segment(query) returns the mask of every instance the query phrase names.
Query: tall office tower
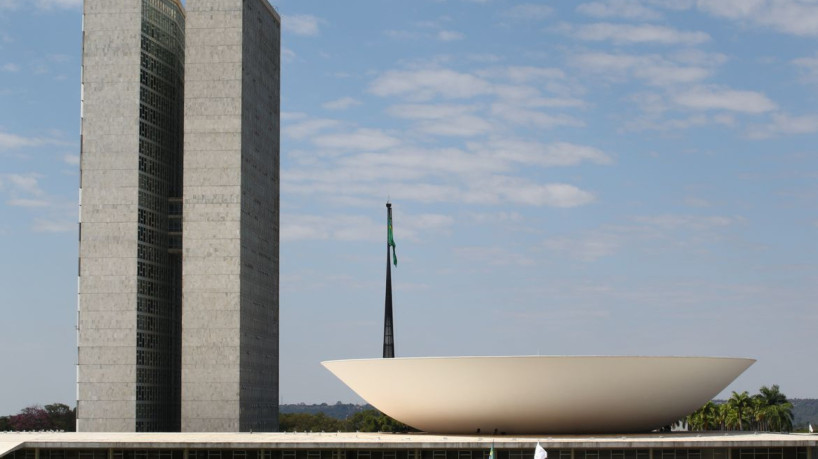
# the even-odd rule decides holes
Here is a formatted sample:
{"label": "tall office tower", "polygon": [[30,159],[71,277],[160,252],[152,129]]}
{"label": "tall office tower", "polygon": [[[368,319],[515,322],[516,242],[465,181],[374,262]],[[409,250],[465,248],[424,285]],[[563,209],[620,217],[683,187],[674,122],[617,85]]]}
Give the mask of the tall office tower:
{"label": "tall office tower", "polygon": [[[80,240],[78,320],[77,427],[80,431],[274,430],[277,426],[278,360],[278,114],[280,18],[265,0],[187,0],[188,14],[178,0],[85,0],[83,22],[83,82],[80,199]],[[193,74],[185,76],[185,60],[193,62]],[[186,30],[195,38],[186,46]]]}
{"label": "tall office tower", "polygon": [[178,215],[172,215],[181,197],[185,13],[177,0],[141,0],[131,1],[85,0],[83,23],[82,122],[81,155],[78,343],[78,429],[85,431],[169,431],[180,429],[181,254],[178,248]]}
{"label": "tall office tower", "polygon": [[280,18],[266,0],[187,0],[185,99],[184,217],[183,252],[182,431],[268,431],[278,429],[278,391],[279,76]]}

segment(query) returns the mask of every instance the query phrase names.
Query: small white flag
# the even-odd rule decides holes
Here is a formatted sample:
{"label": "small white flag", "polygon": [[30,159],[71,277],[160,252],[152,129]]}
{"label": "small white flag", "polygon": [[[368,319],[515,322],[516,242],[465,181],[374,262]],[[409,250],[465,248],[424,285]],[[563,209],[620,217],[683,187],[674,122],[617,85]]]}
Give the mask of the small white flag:
{"label": "small white flag", "polygon": [[544,449],[540,444],[539,442],[538,442],[535,449],[534,459],[546,459],[547,457],[547,453]]}

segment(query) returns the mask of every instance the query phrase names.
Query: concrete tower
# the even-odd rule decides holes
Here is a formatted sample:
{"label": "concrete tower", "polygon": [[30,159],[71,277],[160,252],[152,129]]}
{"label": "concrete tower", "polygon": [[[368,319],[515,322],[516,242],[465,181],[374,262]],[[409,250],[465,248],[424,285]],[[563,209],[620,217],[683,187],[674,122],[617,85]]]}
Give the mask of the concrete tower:
{"label": "concrete tower", "polygon": [[181,197],[182,121],[184,65],[184,13],[178,0],[84,1],[83,35],[82,110],[78,340],[78,429],[85,431],[157,431],[180,429],[181,255],[178,249],[178,216],[173,218],[171,209]]}
{"label": "concrete tower", "polygon": [[185,122],[183,270],[182,431],[267,431],[277,429],[278,391],[279,80],[280,18],[266,0],[187,0],[187,29]]}
{"label": "concrete tower", "polygon": [[[280,18],[265,0],[187,0],[187,13],[178,0],[84,0],[78,333],[78,431],[206,431],[271,430],[277,429],[278,383],[278,178],[279,54]],[[185,76],[185,60],[193,62],[193,74]],[[186,44],[186,29],[194,38]]]}

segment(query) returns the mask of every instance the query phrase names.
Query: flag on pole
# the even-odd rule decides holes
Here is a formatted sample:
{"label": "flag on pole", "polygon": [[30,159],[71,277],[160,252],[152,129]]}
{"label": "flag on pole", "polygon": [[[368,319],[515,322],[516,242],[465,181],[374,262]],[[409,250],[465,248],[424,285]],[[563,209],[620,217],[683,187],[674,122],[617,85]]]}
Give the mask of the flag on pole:
{"label": "flag on pole", "polygon": [[[394,240],[393,231],[391,212],[390,211],[388,218],[388,246],[392,247],[393,258],[393,262],[396,267],[397,265],[397,258],[395,250],[396,244]],[[490,458],[493,459],[495,458]]]}
{"label": "flag on pole", "polygon": [[489,457],[488,459],[496,459],[496,456],[495,451],[493,445],[490,450]]}
{"label": "flag on pole", "polygon": [[538,442],[535,449],[534,459],[547,459],[547,453],[544,449],[540,444],[539,442]]}

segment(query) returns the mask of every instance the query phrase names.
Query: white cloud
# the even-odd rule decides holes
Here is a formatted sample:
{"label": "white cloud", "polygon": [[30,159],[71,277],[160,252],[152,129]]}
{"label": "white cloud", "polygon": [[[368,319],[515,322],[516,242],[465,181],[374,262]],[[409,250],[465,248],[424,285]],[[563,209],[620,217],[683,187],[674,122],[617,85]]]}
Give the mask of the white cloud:
{"label": "white cloud", "polygon": [[586,262],[592,262],[598,259],[615,254],[622,244],[621,237],[613,233],[598,231],[589,231],[577,236],[548,238],[542,242],[542,246],[547,249],[553,251],[567,254],[570,258],[580,260]]}
{"label": "white cloud", "polygon": [[577,54],[571,57],[569,61],[572,65],[606,79],[614,81],[626,80],[630,78],[640,79],[651,85],[663,87],[699,82],[707,77],[712,73],[707,67],[678,63],[657,55],[641,55],[615,54],[595,52]]}
{"label": "white cloud", "polygon": [[509,66],[507,67],[496,67],[476,72],[480,76],[494,78],[504,78],[516,83],[523,83],[535,81],[562,80],[566,78],[565,72],[562,69],[551,67],[519,66]]}
{"label": "white cloud", "polygon": [[624,123],[624,131],[644,131],[648,130],[661,131],[677,131],[689,129],[694,127],[711,125],[718,122],[723,118],[717,116],[712,119],[705,115],[699,114],[681,118],[676,118],[662,119],[654,114],[648,114],[648,116],[634,118]]}
{"label": "white cloud", "polygon": [[555,167],[576,166],[583,162],[589,162],[601,165],[608,165],[613,163],[611,157],[597,148],[563,142],[544,144],[537,142],[507,139],[493,140],[486,143],[473,143],[469,146],[483,156],[489,156],[506,161],[528,165],[534,165],[542,167]]}
{"label": "white cloud", "polygon": [[515,177],[495,176],[486,181],[484,188],[493,192],[504,201],[516,204],[567,208],[585,205],[594,201],[595,197],[592,193],[582,190],[575,186],[561,183],[542,184],[530,182],[524,179]]}
{"label": "white cloud", "polygon": [[66,164],[73,165],[79,165],[80,161],[80,159],[79,155],[71,154],[67,154],[63,155],[62,159]]}
{"label": "white cloud", "polygon": [[376,180],[382,178],[384,171],[392,171],[391,178],[406,181],[412,181],[433,178],[449,178],[455,181],[460,176],[474,177],[479,176],[486,176],[494,172],[508,170],[508,165],[497,158],[487,157],[478,157],[454,148],[437,149],[401,148],[385,153],[366,153],[340,160],[338,165],[343,170],[348,170],[350,174],[360,180]]}
{"label": "white cloud", "polygon": [[284,126],[282,129],[282,133],[286,136],[295,139],[302,139],[313,136],[324,130],[341,125],[339,121],[330,119],[310,119],[305,121],[294,124]]}
{"label": "white cloud", "polygon": [[467,217],[473,221],[480,224],[499,223],[519,223],[524,221],[523,216],[517,212],[505,212],[483,213],[477,213],[471,212],[466,214]]}
{"label": "white cloud", "polygon": [[652,25],[639,25],[604,23],[598,23],[576,26],[568,26],[566,31],[579,39],[589,41],[611,41],[617,44],[642,44],[646,43],[694,45],[703,43],[709,40],[710,36],[703,32],[692,32],[680,31],[669,27]]}
{"label": "white cloud", "polygon": [[818,81],[818,55],[811,57],[806,57],[795,59],[791,63],[800,68],[811,81]]}
{"label": "white cloud", "polygon": [[462,33],[454,31],[442,30],[437,33],[437,39],[441,41],[452,41],[461,40],[466,37]]}
{"label": "white cloud", "polygon": [[764,113],[776,109],[776,104],[769,99],[763,94],[752,91],[743,91],[720,88],[699,87],[676,95],[673,100],[678,104],[689,108],[705,110],[726,110],[754,114]]}
{"label": "white cloud", "polygon": [[518,20],[541,20],[547,18],[553,13],[553,9],[549,6],[529,3],[530,4],[523,4],[517,5],[504,12],[503,15],[508,18]]}
{"label": "white cloud", "polygon": [[[383,224],[365,216],[349,215],[312,215],[283,213],[281,217],[281,241],[331,240],[348,241],[376,241],[383,237]],[[421,214],[417,215],[401,214],[401,224],[395,234],[397,240],[421,240],[424,235],[432,233],[447,233],[454,224],[454,218],[448,215],[434,214]]]}
{"label": "white cloud", "polygon": [[[36,0],[32,2],[37,9],[47,11],[57,9],[65,9],[80,8],[82,5],[82,0]],[[18,0],[0,0],[0,10],[7,9],[13,10],[18,8],[25,4],[25,2]]]}
{"label": "white cloud", "polygon": [[62,9],[81,8],[83,0],[37,0],[36,4],[38,8],[43,10],[58,9]]}
{"label": "white cloud", "polygon": [[9,188],[13,192],[21,192],[37,196],[41,196],[45,194],[43,190],[40,188],[39,181],[42,177],[40,174],[32,173],[27,174],[4,174],[0,175],[4,183],[9,185],[5,188]]}
{"label": "white cloud", "polygon": [[468,137],[489,132],[494,128],[491,123],[480,117],[471,114],[479,108],[473,105],[420,104],[393,105],[387,109],[387,113],[398,118],[421,120],[414,128],[418,131],[432,135],[455,136]]}
{"label": "white cloud", "polygon": [[553,115],[537,111],[527,109],[514,105],[503,103],[494,103],[491,109],[492,114],[512,123],[527,126],[542,128],[552,128],[560,126],[581,127],[585,125],[583,121],[568,115],[562,114]]}
{"label": "white cloud", "polygon": [[818,36],[818,4],[810,0],[698,0],[698,8],[713,15],[737,21],[751,25],[763,25],[785,33],[801,36]]}
{"label": "white cloud", "polygon": [[676,214],[664,214],[653,216],[640,216],[633,218],[636,222],[652,226],[666,230],[692,230],[701,231],[730,226],[742,220],[740,218],[719,216],[707,216]]}
{"label": "white cloud", "polygon": [[464,137],[471,137],[491,132],[494,128],[493,124],[480,117],[471,115],[459,115],[437,121],[427,121],[419,123],[415,128],[420,132],[431,135]]}
{"label": "white cloud", "polygon": [[364,151],[371,151],[380,150],[397,146],[401,141],[376,129],[367,129],[361,128],[354,132],[329,134],[320,135],[313,138],[313,143],[320,147],[334,149]]}
{"label": "white cloud", "polygon": [[46,145],[66,145],[66,142],[51,138],[33,137],[25,137],[14,134],[0,132],[0,151],[28,147],[34,147]]}
{"label": "white cloud", "polygon": [[283,30],[301,36],[316,36],[320,34],[319,24],[324,22],[324,20],[312,15],[302,14],[295,15],[282,15],[282,26]]}
{"label": "white cloud", "polygon": [[500,247],[478,247],[472,246],[470,247],[459,247],[454,249],[454,254],[470,263],[473,266],[492,266],[496,267],[517,266],[530,266],[534,264],[534,260],[526,255],[515,253],[507,249]]}
{"label": "white cloud", "polygon": [[549,67],[517,66],[510,66],[505,69],[510,80],[516,82],[524,82],[544,80],[561,80],[566,78],[565,71],[559,68]]}
{"label": "white cloud", "polygon": [[387,113],[398,118],[432,120],[436,120],[448,118],[474,112],[478,107],[474,105],[425,104],[400,104],[391,106],[387,109]]}
{"label": "white cloud", "polygon": [[772,116],[772,122],[765,125],[752,126],[747,132],[748,138],[759,139],[769,138],[781,135],[806,134],[814,133],[818,132],[818,115],[791,116],[783,113],[777,113]]}
{"label": "white cloud", "polygon": [[394,70],[385,72],[374,80],[370,86],[370,91],[379,96],[406,96],[415,100],[427,100],[435,96],[439,96],[450,99],[459,98],[469,98],[479,95],[491,93],[492,85],[488,82],[473,75],[446,69],[425,69],[413,71],[400,71]]}
{"label": "white cloud", "polygon": [[3,71],[12,73],[14,72],[18,72],[20,69],[19,65],[18,65],[14,63],[7,63],[3,65],[2,69]]}
{"label": "white cloud", "polygon": [[410,200],[424,202],[445,202],[486,205],[511,204],[531,206],[574,207],[594,202],[594,194],[569,184],[553,183],[536,183],[520,177],[499,174],[512,174],[516,168],[524,164],[488,151],[464,152],[454,148],[438,149],[407,148],[403,147],[375,153],[364,153],[335,157],[323,157],[323,161],[313,162],[306,159],[299,168],[291,169],[282,174],[282,193],[321,195],[333,200],[347,200],[365,196],[381,196],[388,182],[389,193],[397,200]]}
{"label": "white cloud", "polygon": [[6,202],[7,205],[15,207],[34,208],[43,207],[47,207],[51,205],[50,201],[38,199],[14,198],[7,201]]}
{"label": "white cloud", "polygon": [[426,234],[451,234],[451,229],[455,225],[455,220],[451,215],[435,214],[406,214],[402,212],[399,227],[395,232],[395,237],[401,240],[421,241]]}
{"label": "white cloud", "polygon": [[376,223],[368,217],[349,215],[326,215],[322,216],[312,215],[301,215],[284,213],[281,217],[281,241],[316,240],[373,241],[382,235],[382,226]]}
{"label": "white cloud", "polygon": [[72,221],[67,219],[57,220],[39,218],[34,220],[32,230],[36,232],[53,233],[68,232],[77,231],[78,226],[76,221]]}
{"label": "white cloud", "polygon": [[616,17],[635,20],[652,20],[662,18],[659,13],[643,5],[637,0],[607,0],[580,4],[576,9],[580,13],[599,18],[605,18]]}
{"label": "white cloud", "polygon": [[449,228],[454,225],[455,219],[449,215],[431,214],[422,214],[418,215],[412,216],[411,221],[410,227],[416,229],[431,230],[435,230],[435,231]]}
{"label": "white cloud", "polygon": [[329,110],[344,110],[361,104],[361,102],[351,97],[344,97],[339,99],[338,99],[324,103],[322,107]]}

